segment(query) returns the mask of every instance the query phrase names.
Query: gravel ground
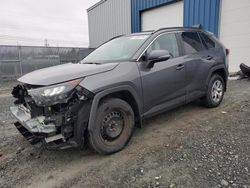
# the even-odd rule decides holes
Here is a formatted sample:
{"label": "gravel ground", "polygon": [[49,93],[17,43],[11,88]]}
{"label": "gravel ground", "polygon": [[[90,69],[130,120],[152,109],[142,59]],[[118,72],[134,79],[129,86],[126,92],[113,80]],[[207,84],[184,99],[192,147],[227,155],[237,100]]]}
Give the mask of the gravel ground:
{"label": "gravel ground", "polygon": [[13,124],[14,120],[8,110],[13,101],[8,92],[8,88],[11,84],[6,87],[1,86],[0,95],[0,187],[106,187],[199,187],[204,188],[209,187],[235,187],[250,188],[250,142],[249,138],[250,132],[250,81],[244,80],[230,81],[228,91],[221,106],[215,109],[206,109],[195,103],[190,104],[146,120],[142,129],[136,129],[133,137],[128,146],[122,152],[107,156],[100,155],[88,150],[81,151],[74,149],[59,151],[51,151],[35,149],[17,132]]}

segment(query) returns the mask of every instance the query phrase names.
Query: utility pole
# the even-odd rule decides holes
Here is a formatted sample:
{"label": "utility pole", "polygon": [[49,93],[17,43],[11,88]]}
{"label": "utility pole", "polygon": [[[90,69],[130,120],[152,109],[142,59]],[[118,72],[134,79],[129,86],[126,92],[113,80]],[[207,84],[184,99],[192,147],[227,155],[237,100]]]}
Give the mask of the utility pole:
{"label": "utility pole", "polygon": [[49,47],[49,44],[47,39],[45,39],[45,47]]}

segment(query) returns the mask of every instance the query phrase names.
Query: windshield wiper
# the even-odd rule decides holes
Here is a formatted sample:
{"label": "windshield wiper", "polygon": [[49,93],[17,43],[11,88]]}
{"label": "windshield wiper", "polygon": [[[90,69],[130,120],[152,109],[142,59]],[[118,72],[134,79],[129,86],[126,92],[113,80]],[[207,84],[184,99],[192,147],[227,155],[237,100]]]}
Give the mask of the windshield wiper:
{"label": "windshield wiper", "polygon": [[93,64],[100,65],[102,63],[92,62],[83,62],[83,64]]}

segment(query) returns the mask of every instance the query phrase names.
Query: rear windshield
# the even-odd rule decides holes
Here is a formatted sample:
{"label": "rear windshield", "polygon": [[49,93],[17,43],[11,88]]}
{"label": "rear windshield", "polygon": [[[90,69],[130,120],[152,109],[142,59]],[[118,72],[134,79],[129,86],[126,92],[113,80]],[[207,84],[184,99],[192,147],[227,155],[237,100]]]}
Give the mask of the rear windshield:
{"label": "rear windshield", "polygon": [[145,41],[149,36],[150,35],[135,35],[131,36],[125,36],[117,38],[114,39],[102,45],[81,61],[81,63],[100,63],[109,61],[128,61],[135,53]]}

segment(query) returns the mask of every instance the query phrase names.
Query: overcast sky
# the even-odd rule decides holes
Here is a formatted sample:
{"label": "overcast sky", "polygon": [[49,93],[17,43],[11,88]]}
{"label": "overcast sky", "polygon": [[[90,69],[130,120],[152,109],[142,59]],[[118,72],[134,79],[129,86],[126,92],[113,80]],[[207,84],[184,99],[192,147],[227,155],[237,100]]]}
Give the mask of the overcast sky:
{"label": "overcast sky", "polygon": [[11,45],[29,45],[44,46],[46,38],[50,46],[88,47],[89,40],[88,37],[88,21],[86,9],[100,0],[0,0],[0,45],[6,44]]}

